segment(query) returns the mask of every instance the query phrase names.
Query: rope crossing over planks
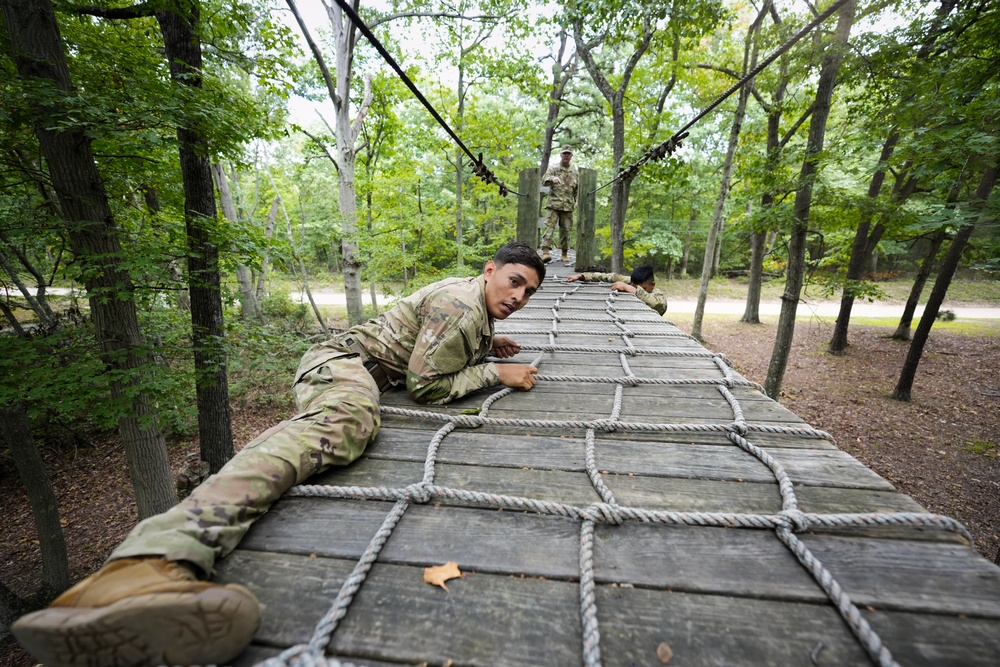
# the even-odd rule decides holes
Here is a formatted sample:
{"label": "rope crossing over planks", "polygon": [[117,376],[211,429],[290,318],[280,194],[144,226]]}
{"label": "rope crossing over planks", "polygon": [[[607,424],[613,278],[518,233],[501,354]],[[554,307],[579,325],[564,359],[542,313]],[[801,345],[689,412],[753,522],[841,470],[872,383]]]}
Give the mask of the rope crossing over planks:
{"label": "rope crossing over planks", "polygon": [[[634,348],[631,340],[636,334],[623,327],[616,314],[622,297],[612,292],[606,300],[606,320],[588,320],[618,325],[624,347],[561,346],[556,342],[560,305],[584,285],[577,285],[556,299],[548,333],[550,345],[521,348],[542,351],[532,363],[540,367],[547,353],[587,351],[617,352],[623,373],[617,377],[539,374],[538,381],[615,384],[614,404],[608,417],[589,420],[546,420],[495,418],[488,415],[492,406],[514,391],[504,387],[483,400],[478,415],[457,414],[383,406],[383,414],[443,422],[428,444],[421,481],[401,488],[311,485],[299,485],[288,491],[290,496],[391,501],[395,503],[340,589],[332,605],[318,623],[308,643],[297,645],[260,664],[270,667],[289,665],[352,667],[352,663],[326,656],[324,652],[392,532],[410,505],[449,500],[484,508],[512,510],[572,518],[579,521],[579,593],[582,629],[581,661],[588,667],[602,666],[594,568],[594,532],[597,524],[620,525],[630,522],[683,526],[703,526],[771,530],[816,581],[873,663],[882,666],[898,665],[893,656],[834,577],[796,535],[811,528],[913,526],[952,531],[972,541],[966,529],[954,519],[936,514],[905,512],[835,513],[809,513],[800,511],[792,481],[780,462],[747,437],[754,433],[786,434],[832,441],[832,436],[821,430],[750,423],[732,389],[760,386],[735,374],[723,356],[694,350],[674,355],[701,358],[709,356],[720,373],[717,379],[702,380],[641,378],[632,371],[628,358],[658,354],[663,350]],[[782,509],[775,513],[690,512],[649,510],[620,504],[605,483],[596,463],[596,433],[631,430],[668,433],[723,432],[729,441],[767,467],[777,482]],[[584,506],[435,485],[437,454],[442,443],[455,429],[488,426],[524,426],[545,430],[585,429],[585,464],[588,478],[602,501]],[[621,419],[624,388],[644,384],[713,384],[733,412],[732,422],[710,424],[628,422]],[[678,334],[665,332],[664,339]]]}

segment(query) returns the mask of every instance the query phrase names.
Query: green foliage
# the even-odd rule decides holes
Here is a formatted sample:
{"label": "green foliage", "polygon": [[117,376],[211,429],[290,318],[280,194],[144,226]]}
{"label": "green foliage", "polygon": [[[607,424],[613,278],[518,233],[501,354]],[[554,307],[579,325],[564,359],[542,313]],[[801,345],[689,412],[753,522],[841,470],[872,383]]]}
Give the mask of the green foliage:
{"label": "green foliage", "polygon": [[295,328],[299,328],[305,321],[308,315],[308,304],[292,300],[288,292],[273,289],[261,302],[262,313],[266,319],[285,321]]}

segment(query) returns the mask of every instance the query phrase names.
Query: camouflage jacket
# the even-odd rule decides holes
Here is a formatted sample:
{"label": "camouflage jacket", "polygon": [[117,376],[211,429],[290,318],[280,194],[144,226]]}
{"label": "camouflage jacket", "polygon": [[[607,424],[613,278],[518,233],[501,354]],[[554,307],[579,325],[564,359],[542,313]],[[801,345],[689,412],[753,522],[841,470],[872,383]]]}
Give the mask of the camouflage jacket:
{"label": "camouflage jacket", "polygon": [[[550,186],[546,208],[561,211],[570,211],[574,210],[577,198],[579,176],[577,169],[573,166],[566,168],[557,162],[547,169],[542,179],[543,185]],[[559,177],[562,183],[556,184],[551,181],[555,177]]]}
{"label": "camouflage jacket", "polygon": [[379,318],[354,327],[339,336],[314,346],[306,354],[300,369],[313,368],[349,352],[342,346],[342,338],[354,334],[372,358],[376,358],[391,380],[405,383],[410,394],[420,403],[445,403],[479,389],[500,384],[499,371],[494,363],[480,363],[493,347],[493,321],[486,310],[484,277],[474,278],[450,278],[427,286],[399,301]]}
{"label": "camouflage jacket", "polygon": [[[660,289],[656,288],[651,292],[647,292],[643,287],[636,286],[635,296],[646,305],[657,312],[661,315],[665,314],[667,307],[667,300],[664,293]],[[582,273],[584,282],[606,282],[611,283],[618,282],[631,283],[630,277],[624,275],[612,273]]]}

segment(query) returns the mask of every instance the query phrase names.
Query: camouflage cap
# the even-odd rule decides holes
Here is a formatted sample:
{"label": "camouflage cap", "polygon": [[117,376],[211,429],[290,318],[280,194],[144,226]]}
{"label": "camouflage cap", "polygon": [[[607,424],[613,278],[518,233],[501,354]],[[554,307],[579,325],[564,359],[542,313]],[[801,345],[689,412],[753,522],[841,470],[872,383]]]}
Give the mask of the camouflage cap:
{"label": "camouflage cap", "polygon": [[560,154],[564,154],[566,153],[573,154],[573,149],[569,146],[564,146],[559,150]]}

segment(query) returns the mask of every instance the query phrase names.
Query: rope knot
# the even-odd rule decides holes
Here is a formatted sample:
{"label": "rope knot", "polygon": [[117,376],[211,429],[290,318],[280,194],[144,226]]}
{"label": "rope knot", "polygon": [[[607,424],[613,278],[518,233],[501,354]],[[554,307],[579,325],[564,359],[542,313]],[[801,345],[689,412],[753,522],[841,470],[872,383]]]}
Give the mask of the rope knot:
{"label": "rope knot", "polygon": [[638,386],[640,383],[640,378],[633,376],[625,376],[617,380],[622,384],[626,386]]}
{"label": "rope knot", "polygon": [[477,428],[483,425],[482,417],[471,415],[456,415],[451,418],[454,424],[470,428]]}
{"label": "rope knot", "polygon": [[800,509],[781,510],[780,516],[787,521],[786,526],[791,528],[793,532],[802,532],[806,530],[810,527],[810,523],[806,518],[804,513]]}
{"label": "rope knot", "polygon": [[741,421],[734,421],[731,426],[733,430],[737,433],[742,436],[746,435],[748,431],[748,427],[745,421],[739,420]]}
{"label": "rope knot", "polygon": [[588,513],[593,515],[598,519],[614,525],[620,525],[624,523],[625,518],[615,505],[603,503],[591,505],[588,509]]}
{"label": "rope knot", "polygon": [[417,504],[426,504],[432,499],[432,495],[427,486],[422,482],[418,483],[412,484],[403,489],[405,497],[411,502]]}

